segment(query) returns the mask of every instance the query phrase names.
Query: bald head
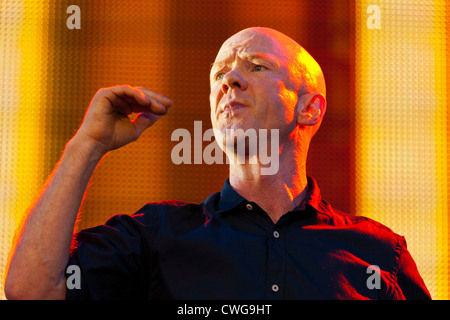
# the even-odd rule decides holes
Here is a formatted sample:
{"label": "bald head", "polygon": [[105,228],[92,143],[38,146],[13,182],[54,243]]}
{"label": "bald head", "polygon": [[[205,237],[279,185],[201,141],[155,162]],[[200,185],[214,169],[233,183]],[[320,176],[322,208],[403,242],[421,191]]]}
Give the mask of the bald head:
{"label": "bald head", "polygon": [[258,27],[245,29],[235,34],[225,41],[221,47],[211,68],[210,77],[211,90],[210,94],[211,116],[213,127],[225,131],[232,128],[273,129],[279,129],[281,134],[287,141],[295,130],[304,142],[314,135],[320,125],[326,106],[325,93],[325,83],[321,69],[317,63],[305,49],[289,37],[273,29]]}
{"label": "bald head", "polygon": [[291,80],[300,85],[301,94],[315,93],[320,93],[326,96],[326,88],[323,73],[319,65],[315,60],[304,48],[291,38],[284,34],[274,29],[262,27],[251,27],[238,32],[225,41],[221,49],[231,47],[244,41],[248,41],[265,43],[268,46],[280,57],[285,58],[290,74]]}

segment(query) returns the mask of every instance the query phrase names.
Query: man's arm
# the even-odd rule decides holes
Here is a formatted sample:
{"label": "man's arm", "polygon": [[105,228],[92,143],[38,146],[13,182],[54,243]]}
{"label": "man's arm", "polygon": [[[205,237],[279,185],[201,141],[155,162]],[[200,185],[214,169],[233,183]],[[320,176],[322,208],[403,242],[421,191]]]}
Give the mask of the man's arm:
{"label": "man's arm", "polygon": [[[139,138],[140,134],[166,113],[173,102],[169,99],[140,87],[117,86],[99,90],[93,98],[80,129],[67,145],[62,157],[37,199],[27,212],[24,222],[18,230],[11,251],[5,285],[5,293],[8,299],[65,299],[65,268],[67,264],[75,223],[81,203],[89,181],[98,163],[107,152],[121,147]],[[134,120],[129,120],[130,113],[140,113]]]}

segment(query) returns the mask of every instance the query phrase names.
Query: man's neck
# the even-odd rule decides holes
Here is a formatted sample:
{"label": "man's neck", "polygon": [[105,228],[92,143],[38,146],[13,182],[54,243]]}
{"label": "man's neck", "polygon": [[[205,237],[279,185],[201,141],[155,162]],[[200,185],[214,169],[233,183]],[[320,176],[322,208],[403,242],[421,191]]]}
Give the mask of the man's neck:
{"label": "man's neck", "polygon": [[308,191],[307,185],[306,166],[305,168],[306,156],[295,154],[287,154],[285,152],[280,155],[279,171],[273,175],[261,175],[261,168],[259,164],[246,164],[240,165],[234,164],[230,165],[230,184],[239,194],[248,200],[257,203],[271,218],[275,224],[282,215],[294,209],[305,197]]}

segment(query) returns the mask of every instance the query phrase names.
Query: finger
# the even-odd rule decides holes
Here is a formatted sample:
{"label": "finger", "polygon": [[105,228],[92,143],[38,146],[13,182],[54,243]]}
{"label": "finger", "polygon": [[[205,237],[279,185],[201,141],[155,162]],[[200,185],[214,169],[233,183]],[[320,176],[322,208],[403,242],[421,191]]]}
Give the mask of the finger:
{"label": "finger", "polygon": [[160,116],[151,113],[147,113],[141,112],[143,113],[138,114],[136,118],[132,121],[136,129],[137,134],[140,136],[144,130],[145,130],[154,124],[160,117]]}
{"label": "finger", "polygon": [[115,98],[120,99],[128,103],[129,104],[137,104],[143,106],[149,106],[150,102],[147,96],[141,91],[137,89],[127,85],[123,86],[121,86],[113,87],[110,92],[114,96],[111,98]]}
{"label": "finger", "polygon": [[167,114],[168,110],[168,107],[166,107],[161,103],[157,100],[153,98],[149,98],[150,103],[151,101],[150,108],[149,112],[150,111],[158,115],[163,115]]}
{"label": "finger", "polygon": [[105,111],[108,113],[116,113],[125,116],[127,116],[133,113],[142,112],[148,112],[150,109],[150,103],[146,106],[141,105],[136,102],[133,98],[121,96],[116,96],[114,93],[110,96],[105,96],[107,102],[109,102],[110,108]]}
{"label": "finger", "polygon": [[166,107],[156,100],[145,94],[139,91],[143,98],[144,97],[145,101],[139,101],[142,103],[138,103],[140,96],[134,92],[130,92],[125,88],[123,92],[119,87],[115,90],[111,90],[111,97],[107,97],[111,104],[113,108],[114,112],[127,116],[132,113],[147,112],[145,113],[152,112],[158,115],[164,115],[168,112]]}
{"label": "finger", "polygon": [[174,102],[170,99],[158,93],[154,92],[151,91],[143,87],[139,86],[138,87],[134,87],[150,97],[156,100],[160,103],[167,108],[169,108],[173,103]]}
{"label": "finger", "polygon": [[109,101],[115,111],[121,114],[128,115],[132,113],[145,112],[152,112],[159,115],[163,115],[167,113],[167,108],[172,104],[171,100],[157,93],[148,90],[142,87],[132,87],[128,85],[122,85],[103,89],[104,95]]}
{"label": "finger", "polygon": [[132,99],[137,103],[142,105],[146,105],[150,104],[145,94],[140,90],[129,85],[120,85],[115,87],[107,88],[111,93],[112,94],[119,98],[126,99]]}

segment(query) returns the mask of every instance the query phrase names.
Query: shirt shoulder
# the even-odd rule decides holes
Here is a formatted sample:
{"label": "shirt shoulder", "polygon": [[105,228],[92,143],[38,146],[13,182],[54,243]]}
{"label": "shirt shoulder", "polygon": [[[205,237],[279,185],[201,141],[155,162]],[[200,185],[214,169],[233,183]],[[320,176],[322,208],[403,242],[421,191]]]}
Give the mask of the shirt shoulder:
{"label": "shirt shoulder", "polygon": [[396,242],[401,241],[403,237],[395,232],[387,226],[373,219],[363,216],[355,215],[344,212],[331,207],[331,205],[325,201],[323,201],[326,210],[324,214],[328,217],[323,219],[325,223],[334,226],[343,228],[347,227],[366,234],[371,235],[376,238],[383,239],[390,239]]}
{"label": "shirt shoulder", "polygon": [[373,219],[363,216],[349,214],[333,208],[325,201],[323,201],[326,210],[318,214],[320,222],[318,228],[328,229],[330,234],[332,234],[347,244],[351,248],[357,248],[366,254],[371,257],[371,264],[382,265],[391,272],[394,278],[397,270],[401,253],[404,249],[405,245],[405,238],[395,232],[387,226]]}

